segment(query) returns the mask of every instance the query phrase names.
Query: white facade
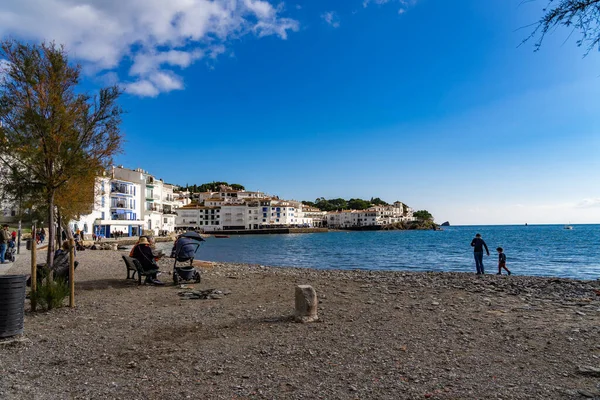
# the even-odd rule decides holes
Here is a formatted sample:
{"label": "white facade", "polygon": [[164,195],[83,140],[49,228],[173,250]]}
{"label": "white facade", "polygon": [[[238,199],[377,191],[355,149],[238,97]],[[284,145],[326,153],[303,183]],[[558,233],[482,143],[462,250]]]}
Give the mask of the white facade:
{"label": "white facade", "polygon": [[81,230],[88,236],[95,234],[104,237],[110,237],[116,233],[122,236],[137,236],[141,234],[143,227],[142,212],[140,198],[141,185],[139,183],[110,177],[102,177],[97,179],[94,206],[92,213],[82,216],[79,220],[71,221],[70,226],[73,231]]}
{"label": "white facade", "polygon": [[220,207],[214,207],[195,205],[189,205],[176,210],[175,225],[175,229],[179,230],[180,229],[184,230],[189,229],[209,231],[213,231],[222,230],[221,217],[221,211]]}
{"label": "white facade", "polygon": [[205,231],[222,230],[250,230],[270,228],[297,227],[313,227],[313,218],[304,216],[301,202],[259,197],[263,194],[259,192],[242,192],[246,194],[253,194],[246,197],[240,197],[232,195],[226,196],[216,196],[214,192],[211,197],[206,197],[203,205],[189,205],[176,209],[177,216],[175,225],[176,229],[201,229]]}
{"label": "white facade", "polygon": [[400,202],[395,202],[394,204],[386,206],[377,206],[371,207],[367,210],[374,211],[377,213],[377,221],[379,225],[387,225],[400,222],[406,222],[414,220],[413,214],[413,210]]}
{"label": "white facade", "polygon": [[347,211],[330,212],[327,217],[328,227],[341,229],[346,228],[357,227],[374,226],[378,225],[376,212],[371,210],[345,210]]}
{"label": "white facade", "polygon": [[112,167],[107,176],[99,178],[96,190],[94,208],[91,214],[83,216],[77,221],[72,221],[71,226],[74,230],[79,229],[89,234],[95,233],[106,237],[110,237],[117,233],[123,236],[138,236],[149,230],[155,235],[175,231],[175,207],[179,204],[174,192],[174,186],[155,178],[146,171],[139,169],[133,170],[119,166]]}

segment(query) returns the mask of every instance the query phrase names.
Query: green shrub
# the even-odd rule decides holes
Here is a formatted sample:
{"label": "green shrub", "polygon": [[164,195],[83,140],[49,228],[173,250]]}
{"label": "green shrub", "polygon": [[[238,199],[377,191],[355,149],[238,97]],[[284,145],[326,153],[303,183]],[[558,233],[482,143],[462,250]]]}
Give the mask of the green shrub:
{"label": "green shrub", "polygon": [[65,299],[70,295],[69,285],[64,280],[59,278],[51,282],[45,278],[42,284],[38,285],[36,293],[31,293],[31,302],[42,308],[44,310],[49,310],[62,307]]}

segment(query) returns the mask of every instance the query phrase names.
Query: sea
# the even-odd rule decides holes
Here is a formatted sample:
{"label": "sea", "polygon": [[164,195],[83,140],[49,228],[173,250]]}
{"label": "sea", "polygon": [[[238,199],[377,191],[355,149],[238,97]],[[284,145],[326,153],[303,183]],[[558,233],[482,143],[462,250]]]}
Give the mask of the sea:
{"label": "sea", "polygon": [[455,226],[445,227],[440,231],[337,231],[323,233],[301,234],[238,235],[227,238],[208,238],[198,249],[197,259],[214,261],[323,269],[410,271],[430,271],[475,272],[475,267],[471,242],[476,233],[480,233],[489,247],[490,257],[484,256],[485,273],[497,273],[498,247],[503,247],[507,258],[507,265],[514,275],[561,277],[587,280],[600,278],[600,225],[572,225],[573,229],[569,230],[562,225],[522,225],[517,226]]}

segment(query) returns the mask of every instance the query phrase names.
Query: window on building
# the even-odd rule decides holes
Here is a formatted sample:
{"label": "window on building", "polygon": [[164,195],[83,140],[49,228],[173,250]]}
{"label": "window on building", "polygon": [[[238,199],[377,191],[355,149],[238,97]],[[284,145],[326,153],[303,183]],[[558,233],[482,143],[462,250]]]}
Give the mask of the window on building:
{"label": "window on building", "polygon": [[101,206],[104,207],[105,207],[105,197],[103,194],[101,197]]}
{"label": "window on building", "polygon": [[101,219],[104,220],[105,218],[105,213],[103,210],[101,213]]}

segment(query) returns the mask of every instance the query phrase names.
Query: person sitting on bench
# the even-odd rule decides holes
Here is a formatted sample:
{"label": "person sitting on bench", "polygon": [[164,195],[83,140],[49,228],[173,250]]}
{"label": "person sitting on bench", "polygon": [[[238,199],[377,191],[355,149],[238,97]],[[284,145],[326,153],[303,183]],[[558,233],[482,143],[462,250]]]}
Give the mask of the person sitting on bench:
{"label": "person sitting on bench", "polygon": [[[64,241],[60,249],[56,250],[54,254],[53,264],[51,269],[47,268],[45,263],[36,264],[37,272],[37,282],[41,283],[48,274],[51,271],[54,279],[62,279],[67,283],[69,279],[69,258],[70,248],[69,241]],[[74,269],[76,269],[79,263],[74,260]],[[31,276],[27,282],[27,286],[30,286],[31,282]]]}
{"label": "person sitting on bench", "polygon": [[[155,260],[155,256],[150,246],[147,238],[142,236],[139,240],[137,244],[133,249],[131,253],[131,257],[137,259],[141,264],[144,271],[158,270],[159,268]],[[157,279],[157,273],[151,274],[146,276],[145,283],[150,283],[158,285],[164,285],[164,283]]]}

